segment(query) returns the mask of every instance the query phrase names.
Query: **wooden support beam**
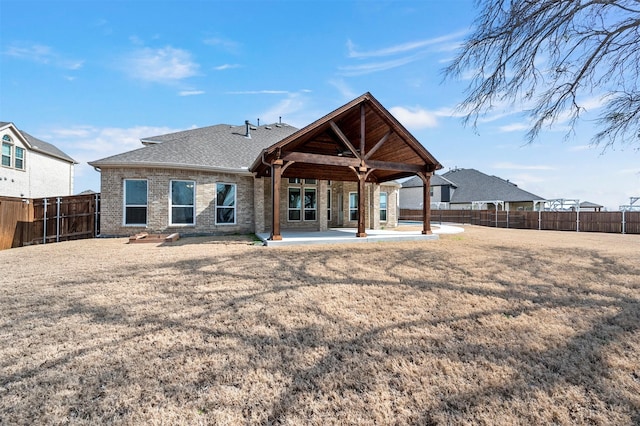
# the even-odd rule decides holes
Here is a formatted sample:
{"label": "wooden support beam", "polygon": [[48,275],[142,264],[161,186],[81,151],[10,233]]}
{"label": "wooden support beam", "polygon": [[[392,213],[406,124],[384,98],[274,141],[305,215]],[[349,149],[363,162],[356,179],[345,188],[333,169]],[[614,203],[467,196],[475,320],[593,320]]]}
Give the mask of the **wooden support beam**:
{"label": "wooden support beam", "polygon": [[363,159],[367,160],[385,143],[392,133],[391,129],[372,147],[372,149],[368,151]]}
{"label": "wooden support beam", "polygon": [[431,204],[430,197],[430,180],[432,173],[419,173],[418,175],[423,182],[423,213],[422,211],[423,219],[423,227],[422,234],[432,235],[432,232],[430,222],[430,216],[431,218],[430,210],[431,212],[430,205]]}
{"label": "wooden support beam", "polygon": [[427,173],[426,166],[422,165],[418,165],[402,163],[391,162],[385,161],[372,160],[368,160],[366,163],[367,166],[378,169],[383,170],[400,171],[404,172],[423,173]]}
{"label": "wooden support beam", "polygon": [[365,228],[366,209],[365,196],[365,190],[366,172],[359,172],[358,191],[358,229],[355,237],[365,237],[367,236]]}
{"label": "wooden support beam", "polygon": [[330,121],[330,125],[332,129],[334,132],[338,137],[357,158],[360,158],[360,154],[358,153],[356,149],[351,143],[334,121]]}
{"label": "wooden support beam", "polygon": [[364,103],[360,103],[360,150],[362,162],[361,166],[365,166],[364,161],[365,150],[366,140],[366,132],[365,119],[366,115]]}
{"label": "wooden support beam", "polygon": [[271,179],[272,183],[272,223],[270,240],[277,241],[282,240],[282,237],[280,227],[280,192],[281,184],[282,166],[281,162],[277,161],[272,164],[272,175]]}
{"label": "wooden support beam", "polygon": [[296,152],[283,152],[283,159],[289,161],[295,161],[297,162],[314,164],[336,166],[345,166],[347,167],[352,166],[356,167],[360,166],[360,160],[356,158],[331,156],[327,155]]}

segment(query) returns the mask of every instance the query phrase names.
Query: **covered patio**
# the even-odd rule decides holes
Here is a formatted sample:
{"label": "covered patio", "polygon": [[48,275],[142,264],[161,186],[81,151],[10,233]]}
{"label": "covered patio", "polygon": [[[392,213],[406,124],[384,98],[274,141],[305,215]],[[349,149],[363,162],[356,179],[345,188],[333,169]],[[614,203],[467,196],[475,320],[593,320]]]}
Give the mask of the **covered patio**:
{"label": "covered patio", "polygon": [[[357,182],[357,227],[354,237],[365,238],[369,237],[365,225],[367,213],[365,199],[365,185],[369,183],[375,185],[417,175],[424,182],[422,219],[423,223],[422,235],[431,235],[430,214],[430,177],[443,166],[406,129],[368,92],[264,150],[249,169],[258,178],[271,179],[271,230],[268,241],[279,241],[283,239],[281,227],[281,184],[283,178],[315,179],[325,181]],[[319,232],[330,231],[322,219]]]}

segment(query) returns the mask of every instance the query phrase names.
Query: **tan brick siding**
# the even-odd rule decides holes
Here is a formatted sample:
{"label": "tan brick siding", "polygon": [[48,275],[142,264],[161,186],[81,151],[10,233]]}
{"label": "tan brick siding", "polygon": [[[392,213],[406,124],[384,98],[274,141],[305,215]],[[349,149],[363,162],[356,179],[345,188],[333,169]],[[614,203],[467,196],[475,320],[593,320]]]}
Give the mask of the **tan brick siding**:
{"label": "tan brick siding", "polygon": [[[228,173],[212,173],[199,171],[158,169],[103,168],[101,174],[101,191],[102,195],[101,216],[101,234],[106,235],[131,235],[141,231],[159,233],[178,232],[182,234],[221,234],[254,233],[254,177]],[[169,226],[169,197],[171,180],[191,180],[196,182],[196,215],[195,226]],[[125,179],[146,179],[148,183],[148,222],[146,227],[123,226],[123,187]],[[215,220],[215,199],[217,183],[236,184],[236,225],[216,225]]]}

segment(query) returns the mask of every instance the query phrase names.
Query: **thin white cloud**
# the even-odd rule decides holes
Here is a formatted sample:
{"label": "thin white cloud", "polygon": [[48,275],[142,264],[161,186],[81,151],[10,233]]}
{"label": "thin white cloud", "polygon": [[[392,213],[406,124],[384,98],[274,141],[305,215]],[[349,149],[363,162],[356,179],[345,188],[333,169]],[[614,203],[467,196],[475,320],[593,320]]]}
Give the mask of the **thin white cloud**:
{"label": "thin white cloud", "polygon": [[218,66],[214,67],[214,70],[219,71],[225,70],[238,68],[243,67],[239,64],[225,64]]}
{"label": "thin white cloud", "polygon": [[520,164],[509,162],[500,162],[498,163],[494,163],[491,167],[495,169],[518,170],[555,170],[553,166],[537,164],[539,165],[532,165]]}
{"label": "thin white cloud", "polygon": [[504,133],[509,132],[513,132],[526,130],[530,127],[526,124],[522,123],[512,123],[512,124],[501,126],[498,128],[499,132],[503,132]]}
{"label": "thin white cloud", "polygon": [[352,99],[358,96],[354,90],[346,83],[344,79],[332,79],[327,82],[337,89],[343,98],[348,99]]}
{"label": "thin white cloud", "polygon": [[164,83],[179,81],[194,76],[198,74],[199,66],[192,58],[191,53],[185,50],[174,48],[170,46],[158,49],[146,48],[139,49],[131,53],[124,61],[125,65],[124,69],[134,78],[149,82]]}
{"label": "thin white cloud", "polygon": [[219,37],[212,37],[204,40],[203,41],[204,44],[218,48],[220,48],[230,53],[237,54],[241,46],[240,43],[232,40]]}
{"label": "thin white cloud", "polygon": [[425,52],[419,52],[417,54],[383,62],[375,62],[357,65],[342,66],[338,68],[340,75],[347,76],[358,76],[387,70],[403,66],[413,62],[423,57]]}
{"label": "thin white cloud", "polygon": [[[465,30],[442,36],[423,40],[411,41],[380,49],[368,51],[359,51],[354,43],[350,40],[347,41],[348,57],[353,58],[366,58],[390,56],[409,52],[424,48],[428,46],[438,45],[442,44],[447,46],[447,50],[452,49],[450,41],[459,38],[465,35],[468,32]],[[453,45],[458,46],[455,42]]]}
{"label": "thin white cloud", "polygon": [[406,127],[413,130],[420,129],[437,127],[438,123],[436,116],[433,112],[418,107],[412,108],[401,107],[399,106],[390,108],[391,114]]}
{"label": "thin white cloud", "polygon": [[15,58],[53,66],[69,70],[79,70],[84,64],[84,60],[72,59],[68,58],[59,53],[49,46],[36,43],[17,42],[10,45],[2,52],[5,55]]}
{"label": "thin white cloud", "polygon": [[231,95],[247,95],[266,94],[270,94],[268,95],[275,94],[287,94],[291,93],[289,91],[281,90],[255,90],[251,91],[231,91],[225,92],[226,94]]}
{"label": "thin white cloud", "polygon": [[178,93],[179,96],[193,96],[205,94],[205,91],[199,90],[183,90]]}

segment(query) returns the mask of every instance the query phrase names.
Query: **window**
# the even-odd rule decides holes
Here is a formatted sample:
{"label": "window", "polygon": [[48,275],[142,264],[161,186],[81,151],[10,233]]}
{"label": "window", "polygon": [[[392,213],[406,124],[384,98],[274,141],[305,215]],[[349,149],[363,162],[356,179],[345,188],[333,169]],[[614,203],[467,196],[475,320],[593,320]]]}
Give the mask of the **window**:
{"label": "window", "polygon": [[2,166],[11,167],[11,161],[12,149],[13,147],[11,143],[5,142],[7,136],[5,136],[4,138],[3,136],[2,151],[2,156],[1,163],[2,161]]}
{"label": "window", "polygon": [[316,221],[316,211],[317,207],[316,196],[316,188],[304,188],[304,221]]}
{"label": "window", "polygon": [[124,224],[127,225],[146,226],[147,222],[147,181],[138,179],[130,179],[124,181]]}
{"label": "window", "polygon": [[299,178],[290,178],[288,179],[290,184],[299,184],[301,183],[301,179]]}
{"label": "window", "polygon": [[350,192],[349,195],[349,220],[352,221],[357,221],[358,219],[358,194],[355,192]]}
{"label": "window", "polygon": [[381,192],[380,195],[380,221],[387,221],[387,204],[388,194],[385,192]]}
{"label": "window", "polygon": [[433,197],[434,195],[434,187],[432,186],[430,186],[430,196]]}
{"label": "window", "polygon": [[24,157],[25,152],[24,148],[19,147],[15,147],[15,168],[18,169],[25,170]]}
{"label": "window", "polygon": [[288,190],[288,221],[297,221],[301,220],[301,189],[297,187],[290,187]]}
{"label": "window", "polygon": [[236,224],[236,184],[230,184],[218,183],[216,187],[217,188],[216,203],[216,224]]}
{"label": "window", "polygon": [[331,190],[329,187],[327,190],[327,221],[331,221]]}
{"label": "window", "polygon": [[308,185],[315,185],[317,184],[317,180],[315,179],[305,179],[305,184]]}
{"label": "window", "polygon": [[195,181],[179,181],[175,180],[170,182],[170,225],[195,225]]}

